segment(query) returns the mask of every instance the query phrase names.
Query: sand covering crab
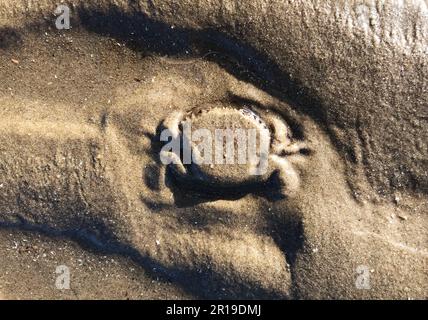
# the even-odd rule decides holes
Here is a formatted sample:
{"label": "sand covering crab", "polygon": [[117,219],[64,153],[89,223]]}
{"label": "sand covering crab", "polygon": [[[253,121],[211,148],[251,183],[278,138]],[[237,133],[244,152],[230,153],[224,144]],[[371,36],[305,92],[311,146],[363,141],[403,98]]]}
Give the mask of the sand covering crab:
{"label": "sand covering crab", "polygon": [[[255,106],[247,106],[239,107],[227,105],[214,104],[209,106],[196,107],[187,112],[178,111],[173,113],[164,120],[163,127],[177,147],[165,148],[160,152],[162,161],[171,165],[172,172],[175,178],[186,185],[191,185],[197,189],[218,192],[232,192],[260,188],[261,185],[269,189],[273,187],[275,191],[285,196],[297,189],[299,185],[299,179],[298,174],[289,160],[289,156],[298,154],[307,147],[300,141],[294,141],[290,127],[280,115],[270,110],[264,110]],[[160,139],[166,141],[165,136]]]}

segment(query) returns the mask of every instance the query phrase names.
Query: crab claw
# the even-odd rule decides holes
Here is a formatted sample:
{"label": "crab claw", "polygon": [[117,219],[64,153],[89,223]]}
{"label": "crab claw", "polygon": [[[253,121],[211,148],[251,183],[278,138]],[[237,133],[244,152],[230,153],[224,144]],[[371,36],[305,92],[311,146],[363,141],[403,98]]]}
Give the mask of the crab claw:
{"label": "crab claw", "polygon": [[291,132],[288,126],[284,122],[283,120],[276,116],[270,115],[266,120],[267,124],[272,128],[273,134],[274,139],[273,139],[271,148],[274,154],[279,154],[282,148],[291,144]]}
{"label": "crab claw", "polygon": [[289,196],[299,188],[300,184],[300,180],[298,175],[296,171],[291,164],[290,161],[283,157],[276,155],[270,155],[271,165],[275,168],[278,173],[278,176],[280,188],[280,193],[285,196]]}
{"label": "crab claw", "polygon": [[163,121],[162,125],[163,129],[169,130],[171,134],[173,139],[178,139],[180,135],[180,131],[179,127],[184,115],[184,113],[180,111],[174,111]]}
{"label": "crab claw", "polygon": [[177,111],[171,114],[163,121],[162,126],[162,130],[160,136],[160,140],[167,143],[163,146],[160,152],[160,158],[161,162],[165,165],[169,165],[179,174],[184,175],[188,173],[180,158],[181,147],[180,142],[181,144],[180,137],[181,139],[180,131],[179,127],[183,117],[183,112]]}
{"label": "crab claw", "polygon": [[186,175],[187,171],[180,158],[177,154],[171,151],[161,151],[160,156],[161,162],[166,165],[170,165],[178,174],[182,175]]}

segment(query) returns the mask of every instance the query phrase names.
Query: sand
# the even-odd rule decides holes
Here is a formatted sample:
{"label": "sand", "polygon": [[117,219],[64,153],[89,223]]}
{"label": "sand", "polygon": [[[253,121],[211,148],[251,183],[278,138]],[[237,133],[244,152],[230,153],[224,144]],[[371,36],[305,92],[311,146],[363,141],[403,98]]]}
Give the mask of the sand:
{"label": "sand", "polygon": [[[394,3],[359,6],[352,1],[339,2],[233,1],[114,1],[72,1],[72,30],[55,29],[55,1],[0,1],[0,253],[0,297],[15,299],[167,299],[183,298],[342,299],[427,299],[427,192],[427,41],[426,4],[417,1],[401,9]],[[244,105],[274,113],[292,131],[292,142],[305,147],[284,156],[272,170],[278,177],[250,186],[234,166],[215,167],[211,172],[222,184],[212,182],[208,191],[186,175],[181,180],[158,158],[162,145],[159,136],[162,124],[172,113],[216,104],[225,107]],[[71,271],[70,289],[57,289],[56,267],[66,265]],[[229,181],[235,190],[223,188]],[[369,17],[363,16],[366,9],[373,13]],[[216,112],[209,115],[215,124]]]}

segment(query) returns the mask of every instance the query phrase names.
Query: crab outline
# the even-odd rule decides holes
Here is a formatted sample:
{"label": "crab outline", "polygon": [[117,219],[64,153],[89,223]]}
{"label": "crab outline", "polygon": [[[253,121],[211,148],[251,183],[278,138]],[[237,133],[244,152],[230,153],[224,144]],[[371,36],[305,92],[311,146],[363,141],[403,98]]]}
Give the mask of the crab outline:
{"label": "crab outline", "polygon": [[[276,190],[281,196],[285,197],[290,195],[300,187],[300,178],[292,163],[288,158],[291,156],[299,158],[299,162],[302,159],[301,150],[308,150],[306,143],[299,141],[292,142],[291,131],[289,127],[279,115],[269,112],[263,120],[273,131],[271,138],[268,156],[268,173],[262,175],[268,177],[257,182],[261,185],[272,179],[274,175],[277,179],[277,186],[280,188]],[[175,173],[179,178],[194,182],[199,181],[187,169],[180,157],[181,147],[179,153],[161,150],[160,154],[161,162],[172,167]],[[174,111],[162,121],[161,128],[168,131],[172,139],[181,139],[183,134],[180,127],[183,123],[187,113],[183,111]]]}

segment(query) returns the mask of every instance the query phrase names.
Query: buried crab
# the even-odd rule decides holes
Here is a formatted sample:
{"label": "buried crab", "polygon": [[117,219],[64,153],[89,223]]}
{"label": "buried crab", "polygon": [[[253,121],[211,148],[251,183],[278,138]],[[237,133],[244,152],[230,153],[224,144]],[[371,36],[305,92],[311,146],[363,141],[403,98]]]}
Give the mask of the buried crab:
{"label": "buried crab", "polygon": [[162,147],[160,156],[162,163],[170,167],[173,177],[182,184],[202,192],[225,193],[243,193],[253,192],[260,189],[286,197],[299,188],[299,176],[293,165],[294,162],[303,160],[302,154],[308,150],[304,142],[294,140],[290,128],[279,114],[252,106],[236,107],[213,105],[206,107],[196,107],[186,113],[179,111],[173,113],[163,121],[160,140],[166,144]]}

